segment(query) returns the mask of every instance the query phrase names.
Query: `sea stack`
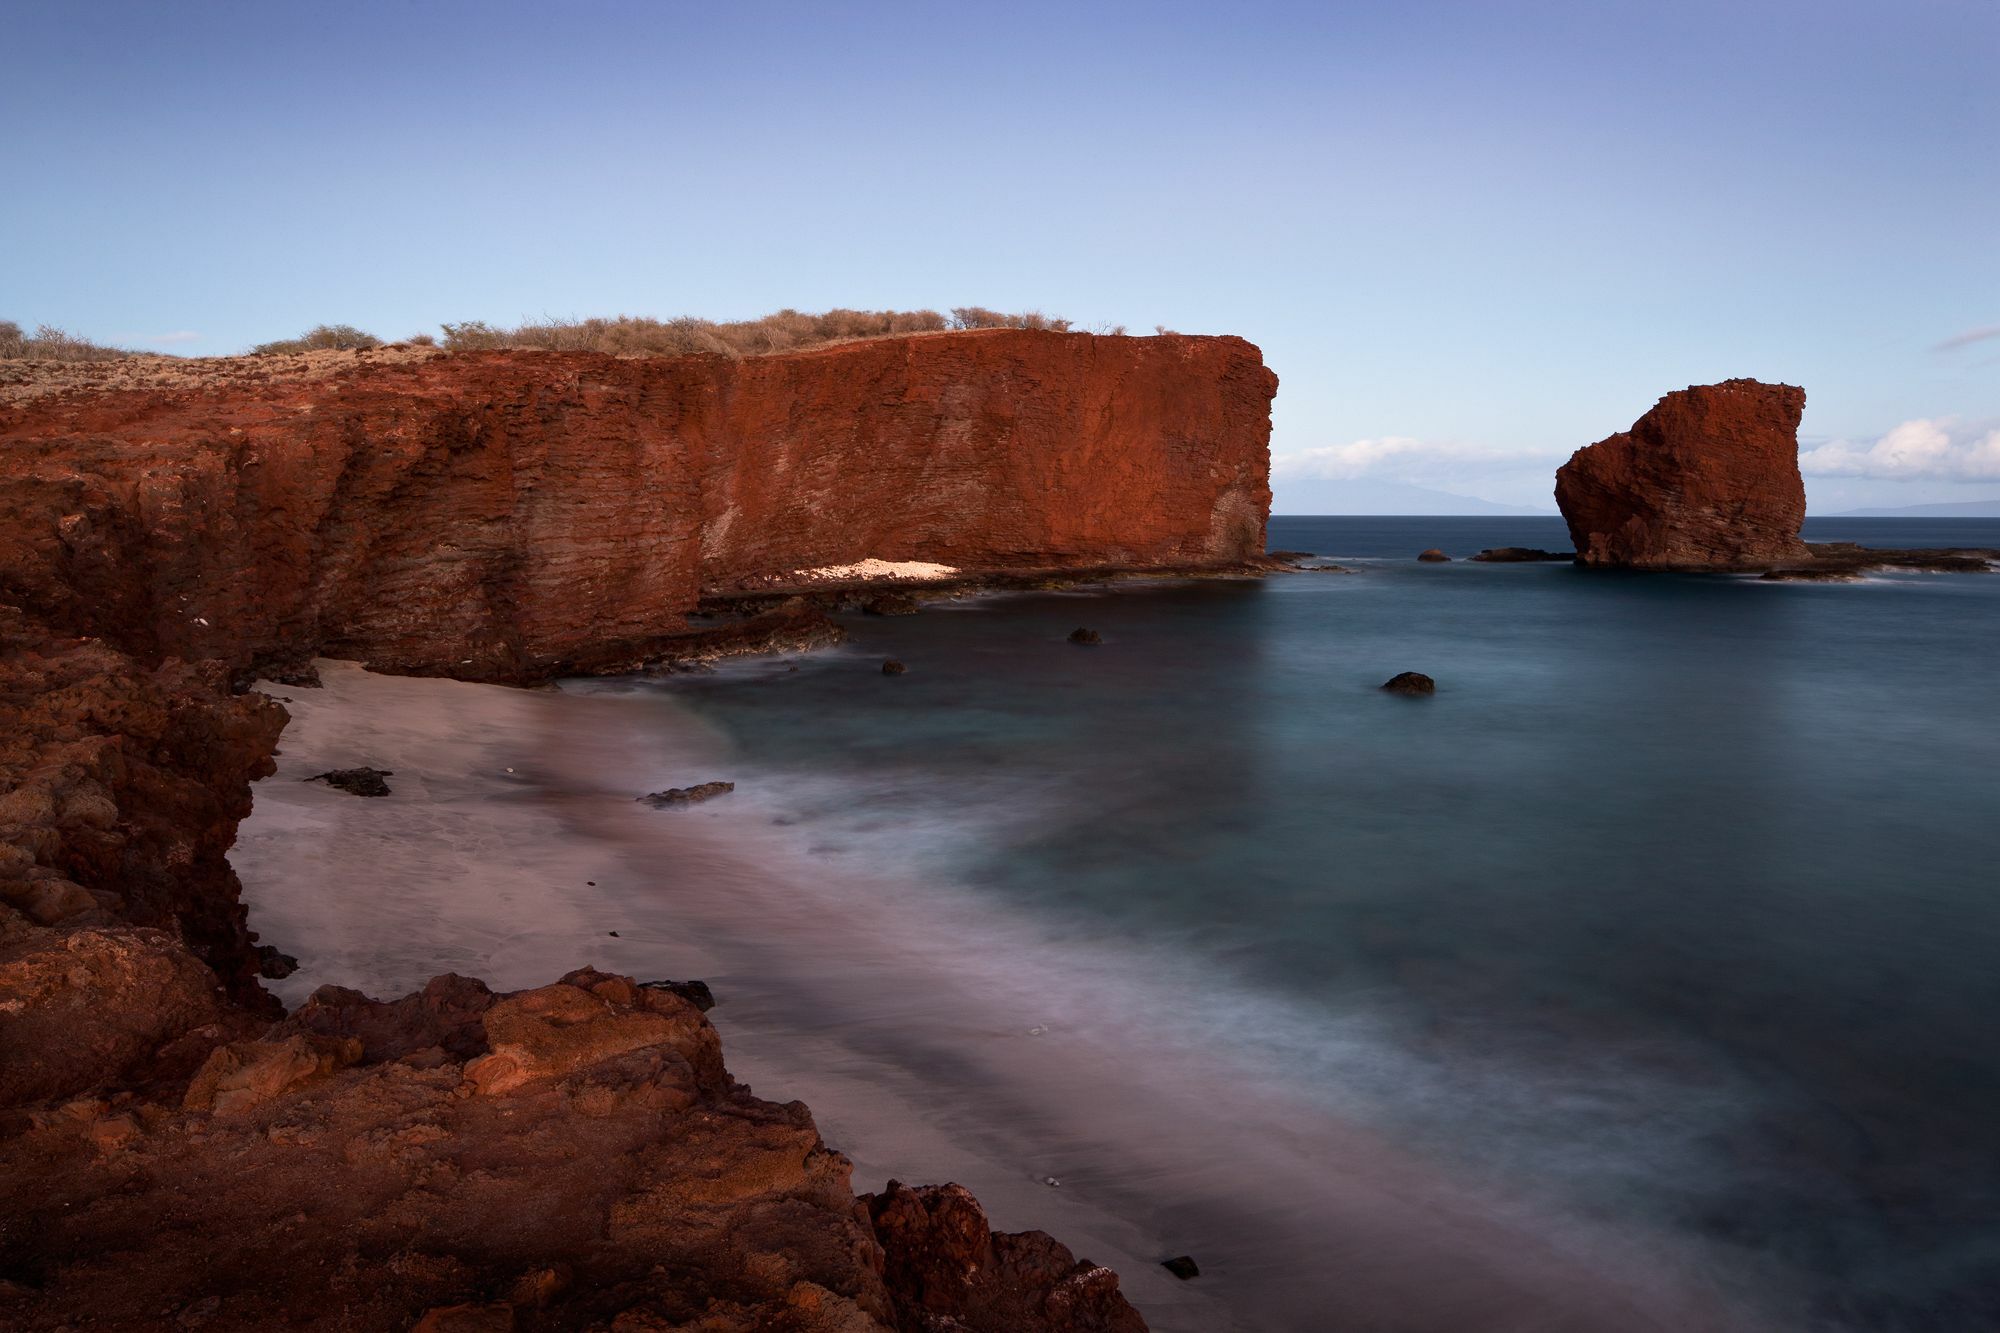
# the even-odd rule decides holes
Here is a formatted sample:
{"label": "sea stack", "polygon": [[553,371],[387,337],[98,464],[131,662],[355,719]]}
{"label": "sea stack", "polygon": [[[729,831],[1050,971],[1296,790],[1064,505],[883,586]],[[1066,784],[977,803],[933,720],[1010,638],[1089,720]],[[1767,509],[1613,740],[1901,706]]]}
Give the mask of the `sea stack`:
{"label": "sea stack", "polygon": [[1800,536],[1806,499],[1797,460],[1797,434],[1806,398],[1802,387],[1736,379],[1667,394],[1629,429],[1577,451],[1557,473],[1555,495],[1583,565],[1666,570],[1759,570],[1812,558]]}

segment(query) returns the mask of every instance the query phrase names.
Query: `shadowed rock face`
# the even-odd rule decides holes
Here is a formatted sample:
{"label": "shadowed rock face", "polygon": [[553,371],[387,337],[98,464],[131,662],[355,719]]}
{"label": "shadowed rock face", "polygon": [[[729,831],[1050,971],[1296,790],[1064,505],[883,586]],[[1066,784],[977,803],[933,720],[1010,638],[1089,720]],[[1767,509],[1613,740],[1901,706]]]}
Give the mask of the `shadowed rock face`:
{"label": "shadowed rock face", "polygon": [[1713,385],[1692,387],[1665,396],[1629,430],[1577,451],[1556,475],[1556,499],[1569,527],[1580,564],[1647,569],[1751,570],[1810,559],[1799,534],[1805,513],[1805,493],[1797,462],[1797,432],[1806,398],[1803,388],[1736,379]]}

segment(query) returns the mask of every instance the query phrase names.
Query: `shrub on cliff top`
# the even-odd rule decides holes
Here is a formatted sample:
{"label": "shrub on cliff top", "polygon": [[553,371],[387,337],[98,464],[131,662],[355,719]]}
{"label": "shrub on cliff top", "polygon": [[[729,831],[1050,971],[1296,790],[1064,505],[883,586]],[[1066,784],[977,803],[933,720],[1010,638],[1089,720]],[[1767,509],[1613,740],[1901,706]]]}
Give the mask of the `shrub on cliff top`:
{"label": "shrub on cliff top", "polygon": [[113,360],[137,354],[125,349],[102,346],[49,325],[40,325],[33,335],[26,334],[17,322],[0,319],[0,359],[77,362]]}
{"label": "shrub on cliff top", "polygon": [[753,320],[723,322],[686,317],[667,320],[631,317],[531,321],[513,329],[496,328],[482,320],[443,325],[445,347],[455,351],[524,348],[557,351],[592,351],[624,356],[671,355],[706,352],[739,358],[844,341],[978,328],[1019,328],[1067,331],[1071,322],[1034,312],[1012,316],[977,307],[955,308],[949,318],[935,311],[869,311],[836,309],[816,314],[787,309]]}
{"label": "shrub on cliff top", "polygon": [[1046,315],[1039,311],[1011,314],[993,311],[982,307],[960,307],[952,309],[951,328],[960,330],[994,328],[1012,328],[1066,332],[1071,329],[1072,320]]}
{"label": "shrub on cliff top", "polygon": [[253,354],[271,354],[294,353],[318,350],[346,350],[369,349],[381,346],[381,340],[373,335],[349,325],[330,325],[322,324],[295,338],[259,344],[252,348]]}

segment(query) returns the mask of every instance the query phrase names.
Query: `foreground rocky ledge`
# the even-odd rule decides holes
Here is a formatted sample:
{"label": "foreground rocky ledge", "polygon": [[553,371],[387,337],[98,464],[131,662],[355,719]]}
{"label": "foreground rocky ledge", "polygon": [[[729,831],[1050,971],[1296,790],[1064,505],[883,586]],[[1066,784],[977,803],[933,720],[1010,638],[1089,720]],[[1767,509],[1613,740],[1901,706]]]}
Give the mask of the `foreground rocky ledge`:
{"label": "foreground rocky ledge", "polygon": [[[830,624],[812,601],[784,595],[797,574],[869,560],[946,558],[967,577],[1261,567],[1272,376],[1240,339],[1119,339],[1003,332],[875,342],[750,363],[541,355],[318,357],[10,376],[0,389],[0,987],[0,1327],[841,1330],[1143,1330],[1114,1277],[1040,1234],[994,1235],[976,1201],[955,1185],[854,1197],[846,1159],[822,1144],[804,1106],[764,1103],[729,1078],[709,1022],[676,992],[590,971],[507,997],[452,976],[392,1004],[327,989],[289,1017],[259,983],[289,962],[249,929],[227,853],[288,715],[241,682],[328,653],[402,671],[521,683],[669,657],[825,641]],[[739,592],[753,601],[705,627],[688,622],[700,601]]]}
{"label": "foreground rocky ledge", "polygon": [[[669,990],[585,969],[539,989],[497,997],[478,982],[450,975],[391,1005],[328,986],[290,1018],[229,1041],[229,1021],[184,1036],[186,1061],[208,1048],[181,1095],[90,1094],[21,1114],[0,1148],[0,1210],[8,1229],[0,1318],[9,1328],[108,1327],[523,1329],[605,1327],[620,1330],[1144,1330],[1109,1270],[1080,1261],[1045,1234],[994,1235],[976,1201],[956,1185],[853,1196],[847,1160],[822,1142],[804,1105],[763,1102],[727,1077],[715,1032],[695,1006]],[[127,940],[129,969],[101,973],[107,1012],[143,1005],[146,974],[136,961],[160,941]]]}

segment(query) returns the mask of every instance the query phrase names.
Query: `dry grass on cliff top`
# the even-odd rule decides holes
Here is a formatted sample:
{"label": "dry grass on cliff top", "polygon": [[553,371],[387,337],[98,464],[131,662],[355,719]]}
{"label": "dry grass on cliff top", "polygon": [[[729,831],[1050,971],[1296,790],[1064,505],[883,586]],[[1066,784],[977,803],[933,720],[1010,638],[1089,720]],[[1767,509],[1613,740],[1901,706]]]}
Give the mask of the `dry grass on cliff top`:
{"label": "dry grass on cliff top", "polygon": [[705,353],[744,357],[796,350],[837,342],[987,328],[1035,329],[1068,332],[1073,322],[1036,311],[1011,315],[978,307],[959,307],[946,314],[931,310],[903,311],[831,310],[816,314],[787,309],[757,319],[723,322],[687,317],[665,320],[634,316],[529,322],[512,329],[499,329],[480,321],[443,325],[445,347],[455,352],[504,348],[596,352],[622,356],[679,355]]}
{"label": "dry grass on cliff top", "polygon": [[[376,366],[442,357],[454,352],[512,349],[599,353],[627,357],[667,356],[703,353],[743,358],[864,340],[985,329],[1072,331],[1073,321],[1037,312],[1011,314],[978,307],[958,307],[949,312],[833,310],[816,314],[787,309],[755,320],[721,322],[690,318],[664,320],[641,317],[545,320],[503,330],[480,321],[444,325],[444,345],[424,334],[388,343],[351,325],[320,325],[295,338],[259,344],[247,357],[186,357],[103,346],[45,325],[29,336],[15,322],[0,320],[0,403],[17,403],[65,393],[172,389],[237,380],[283,381],[326,378],[353,371],[359,359]],[[1090,331],[1123,336],[1124,326],[1104,326]]]}
{"label": "dry grass on cliff top", "polygon": [[124,349],[103,346],[49,325],[40,325],[33,334],[26,334],[19,324],[10,320],[0,320],[0,360],[20,360],[69,363],[109,361],[142,354]]}
{"label": "dry grass on cliff top", "polygon": [[[664,320],[637,316],[530,321],[509,329],[476,320],[442,325],[444,349],[454,352],[512,349],[602,353],[618,356],[666,356],[704,353],[746,358],[842,342],[955,331],[1003,328],[1070,332],[1074,322],[1039,312],[1007,313],[970,305],[950,310],[880,311],[836,309],[816,314],[787,309],[752,320],[718,321],[687,317]],[[0,320],[0,360],[66,363],[85,363],[156,357],[160,354],[102,346],[45,324],[30,336],[14,321]],[[420,334],[391,343],[349,324],[321,324],[298,336],[254,345],[251,356],[294,356],[319,352],[398,350],[436,346],[439,340]],[[1124,326],[1106,327],[1092,331],[1122,336]]]}

